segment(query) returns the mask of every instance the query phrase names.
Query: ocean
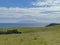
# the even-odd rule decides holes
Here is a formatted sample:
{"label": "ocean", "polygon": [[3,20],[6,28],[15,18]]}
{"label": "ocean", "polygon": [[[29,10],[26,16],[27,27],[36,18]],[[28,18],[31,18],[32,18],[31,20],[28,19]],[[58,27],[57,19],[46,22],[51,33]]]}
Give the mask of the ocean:
{"label": "ocean", "polygon": [[0,28],[8,28],[19,27],[39,27],[47,25],[47,23],[0,23]]}

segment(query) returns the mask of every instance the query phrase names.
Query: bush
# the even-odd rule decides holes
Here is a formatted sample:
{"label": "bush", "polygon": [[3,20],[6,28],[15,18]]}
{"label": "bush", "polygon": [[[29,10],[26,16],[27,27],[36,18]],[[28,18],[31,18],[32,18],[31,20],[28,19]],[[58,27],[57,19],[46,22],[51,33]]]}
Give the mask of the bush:
{"label": "bush", "polygon": [[19,32],[16,30],[9,30],[5,33],[9,34],[13,34],[14,33],[15,34],[20,33],[21,34],[23,32]]}
{"label": "bush", "polygon": [[16,30],[9,30],[6,32],[0,31],[0,34],[21,34],[23,32],[19,32]]}

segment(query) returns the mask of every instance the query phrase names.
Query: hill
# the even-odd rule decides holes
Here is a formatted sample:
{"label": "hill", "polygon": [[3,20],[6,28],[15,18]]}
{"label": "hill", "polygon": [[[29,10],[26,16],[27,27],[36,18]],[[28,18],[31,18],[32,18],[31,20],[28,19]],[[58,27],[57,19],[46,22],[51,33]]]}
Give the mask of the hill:
{"label": "hill", "polygon": [[60,45],[60,25],[54,25],[56,26],[44,27],[32,27],[26,28],[28,27],[24,28],[23,27],[13,28],[0,28],[0,32],[1,31],[7,32],[9,30],[14,30],[15,29],[19,32],[23,32],[20,34],[13,34],[15,33],[11,34],[0,34],[0,45]]}
{"label": "hill", "polygon": [[60,23],[52,23],[46,26],[46,27],[58,25],[60,25]]}

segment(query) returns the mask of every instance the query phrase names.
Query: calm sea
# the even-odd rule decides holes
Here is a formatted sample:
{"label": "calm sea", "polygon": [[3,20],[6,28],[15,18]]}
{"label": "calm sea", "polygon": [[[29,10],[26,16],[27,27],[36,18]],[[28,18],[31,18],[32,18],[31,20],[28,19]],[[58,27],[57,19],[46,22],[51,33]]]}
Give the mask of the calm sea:
{"label": "calm sea", "polygon": [[35,27],[44,26],[48,24],[46,23],[0,23],[0,28],[6,28],[17,27]]}

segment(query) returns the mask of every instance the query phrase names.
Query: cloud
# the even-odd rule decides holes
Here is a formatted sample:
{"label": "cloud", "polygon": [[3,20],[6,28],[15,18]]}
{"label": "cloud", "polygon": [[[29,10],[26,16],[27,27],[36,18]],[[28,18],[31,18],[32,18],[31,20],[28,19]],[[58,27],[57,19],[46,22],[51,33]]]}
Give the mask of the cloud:
{"label": "cloud", "polygon": [[60,11],[44,11],[46,12],[42,12],[40,13],[47,14],[60,14]]}
{"label": "cloud", "polygon": [[[44,22],[44,23],[51,23],[51,22],[60,22],[60,20],[57,19],[58,17],[60,17],[60,14],[59,14],[60,12],[58,10],[60,7],[54,7],[54,8],[51,7],[51,8],[42,8],[40,7],[40,8],[19,8],[19,7],[15,7],[14,9],[13,7],[7,8],[6,7],[0,7],[0,23],[20,23],[20,22],[23,23],[23,22],[26,22],[26,23],[30,21],[30,22],[33,22],[33,23],[40,23],[40,22]],[[54,13],[50,15],[50,14],[45,14],[40,12],[45,12],[48,11],[48,13]],[[59,12],[59,13],[58,12]],[[56,14],[55,13],[56,13]],[[58,14],[58,15],[57,14]]]}
{"label": "cloud", "polygon": [[38,0],[34,2],[31,4],[35,6],[47,7],[56,6],[60,6],[60,0]]}
{"label": "cloud", "polygon": [[[51,22],[53,23],[54,22],[55,23],[55,22],[60,22],[59,18],[60,19],[60,0],[30,0],[31,1],[27,0],[27,1],[24,0],[24,1],[22,0],[22,2],[21,1],[19,1],[19,4],[18,1],[17,2],[18,4],[15,5],[15,3],[17,1],[13,0],[13,2],[11,2],[12,0],[11,1],[9,1],[8,5],[4,3],[2,0],[3,4],[2,3],[0,5],[6,6],[5,7],[2,7],[0,6],[0,23],[20,23],[20,22],[23,23],[24,22],[25,23],[26,22],[27,23],[27,22],[29,23],[30,22],[30,23],[40,23],[40,22],[43,22],[43,23],[51,23]],[[21,2],[21,5],[20,5],[20,2]],[[25,7],[25,8],[22,8],[22,7]],[[13,5],[12,3],[14,3]],[[7,7],[9,7],[8,9]],[[7,1],[6,1],[7,4]],[[24,2],[24,1],[26,1]],[[23,4],[23,3],[25,3]],[[18,6],[16,7],[16,6]],[[26,8],[26,7],[28,7]],[[1,2],[1,1],[0,1]]]}

